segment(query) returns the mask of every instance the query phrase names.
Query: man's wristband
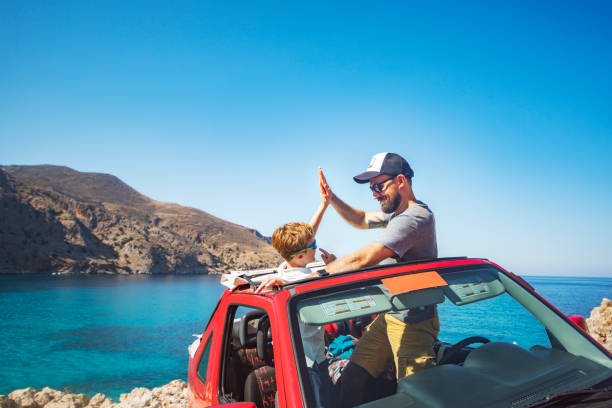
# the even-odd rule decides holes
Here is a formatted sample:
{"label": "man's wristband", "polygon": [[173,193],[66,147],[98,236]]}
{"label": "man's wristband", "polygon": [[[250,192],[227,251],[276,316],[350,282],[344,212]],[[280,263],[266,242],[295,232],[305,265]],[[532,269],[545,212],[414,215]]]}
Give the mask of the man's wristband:
{"label": "man's wristband", "polygon": [[321,277],[328,276],[329,274],[325,269],[321,269],[317,271],[316,271]]}

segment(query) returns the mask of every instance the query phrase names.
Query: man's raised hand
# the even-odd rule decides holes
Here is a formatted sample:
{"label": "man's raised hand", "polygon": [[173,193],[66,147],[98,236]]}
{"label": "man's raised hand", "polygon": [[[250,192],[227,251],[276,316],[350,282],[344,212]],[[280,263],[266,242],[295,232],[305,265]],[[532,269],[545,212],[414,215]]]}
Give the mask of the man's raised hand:
{"label": "man's raised hand", "polygon": [[332,193],[321,168],[322,167],[318,167],[319,183],[321,199],[322,203],[326,206],[330,204],[331,203]]}

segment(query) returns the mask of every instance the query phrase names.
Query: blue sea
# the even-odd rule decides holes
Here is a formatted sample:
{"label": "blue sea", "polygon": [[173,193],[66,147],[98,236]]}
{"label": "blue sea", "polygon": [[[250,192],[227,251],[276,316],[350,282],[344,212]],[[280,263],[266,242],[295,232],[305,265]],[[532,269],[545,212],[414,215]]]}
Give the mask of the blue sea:
{"label": "blue sea", "polygon": [[[139,386],[150,388],[163,385],[174,379],[187,379],[187,347],[193,340],[192,334],[201,333],[223,289],[217,276],[75,276],[9,275],[0,277],[0,362],[0,394],[6,394],[15,389],[31,386],[39,389],[44,386],[92,395],[100,391],[117,401],[120,394]],[[612,298],[612,278],[560,277],[524,277],[534,288],[564,313],[588,316],[593,307],[600,305],[603,297]],[[477,323],[482,327],[487,324],[481,320]]]}

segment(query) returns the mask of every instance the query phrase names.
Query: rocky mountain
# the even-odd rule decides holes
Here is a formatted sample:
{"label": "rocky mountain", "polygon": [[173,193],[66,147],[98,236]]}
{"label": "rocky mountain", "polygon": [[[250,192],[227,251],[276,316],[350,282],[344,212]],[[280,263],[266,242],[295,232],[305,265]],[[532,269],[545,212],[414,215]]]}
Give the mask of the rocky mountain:
{"label": "rocky mountain", "polygon": [[196,209],[152,200],[136,191],[116,177],[108,174],[85,173],[61,166],[41,165],[37,166],[0,166],[0,273],[113,273],[128,274],[151,273],[218,273],[230,269],[258,268],[276,265],[281,261],[268,240],[256,231],[228,222]]}

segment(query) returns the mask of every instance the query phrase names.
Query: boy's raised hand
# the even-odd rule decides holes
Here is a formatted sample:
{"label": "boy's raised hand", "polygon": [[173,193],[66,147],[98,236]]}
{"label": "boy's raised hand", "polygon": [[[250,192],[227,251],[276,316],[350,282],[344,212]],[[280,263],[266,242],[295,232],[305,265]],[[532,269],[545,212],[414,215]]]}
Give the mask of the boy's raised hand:
{"label": "boy's raised hand", "polygon": [[326,206],[328,206],[331,202],[332,193],[321,168],[322,167],[318,167],[319,182],[321,199],[322,203]]}

